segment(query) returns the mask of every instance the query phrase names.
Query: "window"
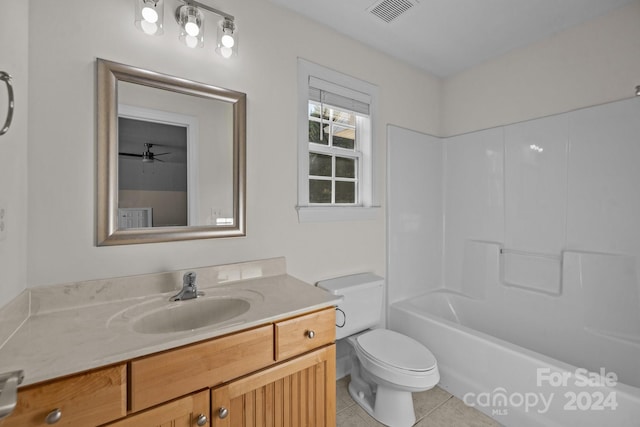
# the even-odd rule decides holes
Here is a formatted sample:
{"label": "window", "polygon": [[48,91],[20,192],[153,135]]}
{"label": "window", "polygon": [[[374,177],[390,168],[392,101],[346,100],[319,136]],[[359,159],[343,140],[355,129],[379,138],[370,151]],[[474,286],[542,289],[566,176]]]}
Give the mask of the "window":
{"label": "window", "polygon": [[356,141],[356,116],[353,112],[333,107],[324,103],[310,100],[309,105],[309,204],[335,204],[356,205],[358,201],[358,167],[362,160],[362,154],[357,150]]}
{"label": "window", "polygon": [[299,166],[298,212],[300,221],[314,221],[369,218],[373,216],[372,153],[372,135],[373,109],[377,90],[373,85],[303,60],[299,60]]}

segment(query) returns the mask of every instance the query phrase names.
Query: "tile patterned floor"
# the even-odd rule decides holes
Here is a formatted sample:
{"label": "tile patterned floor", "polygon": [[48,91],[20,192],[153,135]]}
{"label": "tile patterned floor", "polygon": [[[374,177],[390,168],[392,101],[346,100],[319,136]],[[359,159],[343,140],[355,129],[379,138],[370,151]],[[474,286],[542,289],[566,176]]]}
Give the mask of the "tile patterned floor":
{"label": "tile patterned floor", "polygon": [[[473,408],[466,405],[460,400],[438,387],[425,392],[413,394],[414,405],[417,421],[414,427],[499,427],[500,424]],[[349,376],[337,381],[336,399],[337,413],[337,427],[374,427],[385,426],[368,415],[359,405],[354,402],[348,392]]]}

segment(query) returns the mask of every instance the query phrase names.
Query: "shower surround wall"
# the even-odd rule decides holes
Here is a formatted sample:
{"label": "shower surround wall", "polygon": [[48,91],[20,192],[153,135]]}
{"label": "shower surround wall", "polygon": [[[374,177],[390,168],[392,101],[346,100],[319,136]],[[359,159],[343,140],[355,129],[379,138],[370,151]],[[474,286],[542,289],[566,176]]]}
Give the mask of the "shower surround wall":
{"label": "shower surround wall", "polygon": [[[603,359],[585,357],[591,349],[603,354],[612,352],[603,348],[592,349],[580,337],[586,331],[635,349],[640,346],[640,305],[638,275],[640,252],[640,193],[637,189],[640,178],[640,97],[548,117],[442,139],[394,127],[389,128],[388,278],[390,304],[439,288],[490,302],[496,311],[484,316],[503,320],[487,323],[482,331],[565,362],[591,369],[616,367],[633,386],[640,386],[640,368],[628,356],[636,351],[625,351]],[[565,351],[553,342],[568,335],[575,351]],[[536,306],[537,317],[526,320],[524,313]],[[538,329],[533,337],[523,331]],[[562,336],[569,329],[577,332]]]}
{"label": "shower surround wall", "polygon": [[394,126],[388,126],[387,131],[387,258],[387,283],[388,301],[394,302],[440,287],[442,282],[442,259],[443,237],[442,229],[443,207],[441,202],[443,195],[443,146],[439,138],[419,133]]}
{"label": "shower surround wall", "polygon": [[[603,253],[603,261],[613,255],[623,254],[629,269],[637,270],[640,253],[640,192],[636,191],[640,178],[640,143],[640,99],[632,99],[444,139],[444,240],[445,244],[444,281],[446,287],[476,296],[483,296],[483,286],[477,277],[464,276],[474,261],[474,242],[495,242],[501,245],[501,278],[504,284],[518,287],[534,293],[562,297],[562,263],[568,252]],[[606,295],[625,293],[636,302],[636,310],[640,310],[637,297],[638,283],[620,270],[618,276],[609,276],[607,281],[596,286],[592,296],[602,302],[612,300]]]}
{"label": "shower surround wall", "polygon": [[[640,414],[640,305],[638,275],[640,252],[640,192],[636,191],[640,176],[640,97],[548,117],[442,139],[390,126],[388,130],[388,275],[391,328],[412,336],[428,346],[441,363],[442,386],[462,399],[464,394],[506,390],[510,392],[541,392],[535,381],[536,369],[563,369],[568,375],[580,368],[616,374],[622,388],[615,389],[625,407],[616,413],[601,414],[608,422],[611,415]],[[498,419],[508,425],[562,425],[567,411],[561,407],[540,418],[512,407],[510,418]],[[446,336],[441,336],[404,313],[417,310],[420,318],[434,318]],[[456,341],[458,328],[465,330],[466,341]],[[501,344],[489,344],[495,336]]]}

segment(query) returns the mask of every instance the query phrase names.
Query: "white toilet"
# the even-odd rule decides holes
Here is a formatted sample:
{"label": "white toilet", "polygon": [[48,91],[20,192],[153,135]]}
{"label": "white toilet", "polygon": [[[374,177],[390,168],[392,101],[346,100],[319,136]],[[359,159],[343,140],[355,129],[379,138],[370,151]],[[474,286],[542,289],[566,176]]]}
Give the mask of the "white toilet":
{"label": "white toilet", "polygon": [[350,369],[351,381],[349,385],[349,391],[352,398],[373,417],[383,424],[393,427],[403,427],[412,426],[416,421],[412,398],[412,393],[431,389],[438,383],[440,378],[435,357],[427,348],[417,341],[400,333],[385,329],[367,329],[380,325],[383,306],[384,279],[371,273],[365,273],[340,277],[319,282],[318,286],[336,295],[342,295],[343,299],[336,309],[336,339],[340,340],[338,346],[343,342],[348,343],[350,351]]}

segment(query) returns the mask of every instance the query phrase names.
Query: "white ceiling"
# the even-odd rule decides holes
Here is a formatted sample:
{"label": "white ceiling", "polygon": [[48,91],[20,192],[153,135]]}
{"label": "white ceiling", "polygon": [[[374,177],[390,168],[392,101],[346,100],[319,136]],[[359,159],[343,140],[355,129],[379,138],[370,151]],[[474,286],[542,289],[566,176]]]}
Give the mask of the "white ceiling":
{"label": "white ceiling", "polygon": [[409,0],[416,4],[388,24],[367,10],[381,0],[269,0],[297,12],[375,48],[441,77],[449,76],[512,50],[543,39],[553,34],[637,0]]}

